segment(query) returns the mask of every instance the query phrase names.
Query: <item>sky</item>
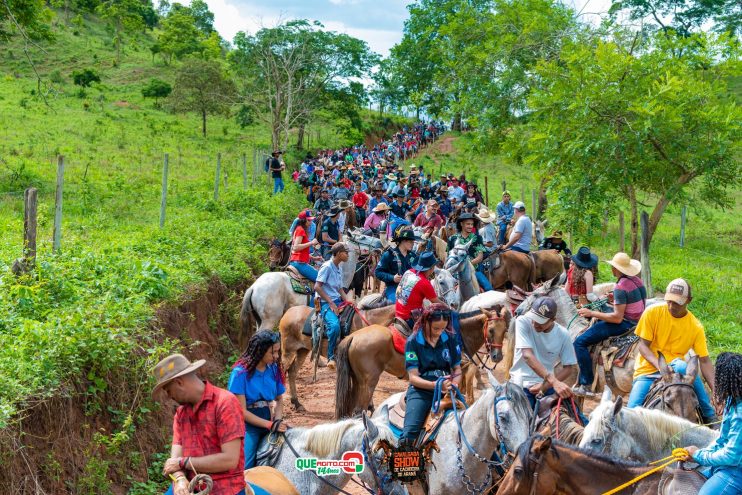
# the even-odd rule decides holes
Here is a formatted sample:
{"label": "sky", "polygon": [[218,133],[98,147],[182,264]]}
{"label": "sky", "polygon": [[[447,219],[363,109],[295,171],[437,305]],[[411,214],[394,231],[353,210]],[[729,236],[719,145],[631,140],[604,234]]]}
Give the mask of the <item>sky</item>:
{"label": "sky", "polygon": [[[392,46],[402,39],[404,23],[409,14],[405,6],[413,0],[205,0],[210,9],[215,15],[215,27],[222,37],[230,41],[238,31],[256,32],[261,26],[272,27],[283,21],[301,18],[320,21],[327,29],[347,34],[366,41],[374,52],[386,57]],[[564,0],[567,5],[574,6],[576,11],[583,12],[583,18],[596,23],[597,16],[589,14],[606,12],[610,4],[610,0]],[[186,0],[181,3],[190,3]]]}

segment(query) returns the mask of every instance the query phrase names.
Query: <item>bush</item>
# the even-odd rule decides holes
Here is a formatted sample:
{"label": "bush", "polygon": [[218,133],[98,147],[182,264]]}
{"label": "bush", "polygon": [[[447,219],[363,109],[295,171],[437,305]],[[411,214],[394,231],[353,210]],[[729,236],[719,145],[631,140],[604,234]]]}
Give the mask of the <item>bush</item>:
{"label": "bush", "polygon": [[143,97],[148,98],[155,98],[155,104],[157,105],[159,98],[164,98],[168,96],[172,91],[171,85],[166,82],[153,78],[142,90]]}
{"label": "bush", "polygon": [[101,81],[99,75],[92,69],[88,68],[81,71],[74,71],[72,75],[74,84],[83,87],[90,87],[92,83]]}
{"label": "bush", "polygon": [[65,82],[64,78],[59,70],[54,70],[54,71],[50,73],[49,78],[50,81],[55,84],[62,84]]}

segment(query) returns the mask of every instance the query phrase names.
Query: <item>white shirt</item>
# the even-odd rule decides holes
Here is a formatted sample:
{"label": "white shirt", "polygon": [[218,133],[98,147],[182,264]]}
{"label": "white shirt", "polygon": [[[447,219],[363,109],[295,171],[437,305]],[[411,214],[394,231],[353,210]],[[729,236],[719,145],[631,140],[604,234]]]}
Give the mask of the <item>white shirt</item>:
{"label": "white shirt", "polygon": [[510,371],[510,381],[525,388],[542,383],[544,379],[537,375],[524,360],[522,351],[527,348],[531,349],[538,360],[549,373],[553,373],[555,365],[560,361],[563,366],[576,364],[577,360],[571,339],[567,331],[560,325],[556,323],[549,332],[537,332],[533,327],[533,322],[528,314],[516,318],[516,329],[514,363]]}

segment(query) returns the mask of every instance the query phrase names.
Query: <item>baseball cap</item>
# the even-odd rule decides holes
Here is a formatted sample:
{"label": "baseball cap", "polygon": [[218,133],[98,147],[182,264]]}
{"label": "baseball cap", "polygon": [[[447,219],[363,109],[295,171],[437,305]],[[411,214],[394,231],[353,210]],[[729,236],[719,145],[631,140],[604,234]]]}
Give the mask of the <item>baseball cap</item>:
{"label": "baseball cap", "polygon": [[342,242],[338,242],[332,246],[331,250],[331,254],[334,255],[340,252],[348,252],[348,249],[346,245]]}
{"label": "baseball cap", "polygon": [[543,324],[552,319],[556,318],[557,312],[557,305],[553,298],[546,296],[538,298],[533,304],[528,314],[532,320],[539,324]]}
{"label": "baseball cap", "polygon": [[301,220],[312,220],[315,218],[311,216],[311,210],[304,210],[299,213],[298,218]]}
{"label": "baseball cap", "polygon": [[671,301],[681,305],[685,305],[691,296],[691,290],[689,284],[683,278],[677,278],[670,282],[667,287],[664,298],[665,301]]}
{"label": "baseball cap", "polygon": [[513,205],[515,210],[525,210],[525,205],[522,201],[518,201]]}

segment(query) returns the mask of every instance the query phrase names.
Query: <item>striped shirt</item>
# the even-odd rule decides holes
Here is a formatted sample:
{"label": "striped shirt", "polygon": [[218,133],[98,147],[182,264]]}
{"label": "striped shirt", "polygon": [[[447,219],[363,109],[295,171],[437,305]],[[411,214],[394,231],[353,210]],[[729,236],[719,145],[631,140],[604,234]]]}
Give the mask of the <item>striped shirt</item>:
{"label": "striped shirt", "polygon": [[639,320],[645,308],[645,302],[647,295],[646,290],[641,279],[635,276],[622,276],[614,287],[614,305],[626,304],[624,315],[624,319],[636,322]]}

